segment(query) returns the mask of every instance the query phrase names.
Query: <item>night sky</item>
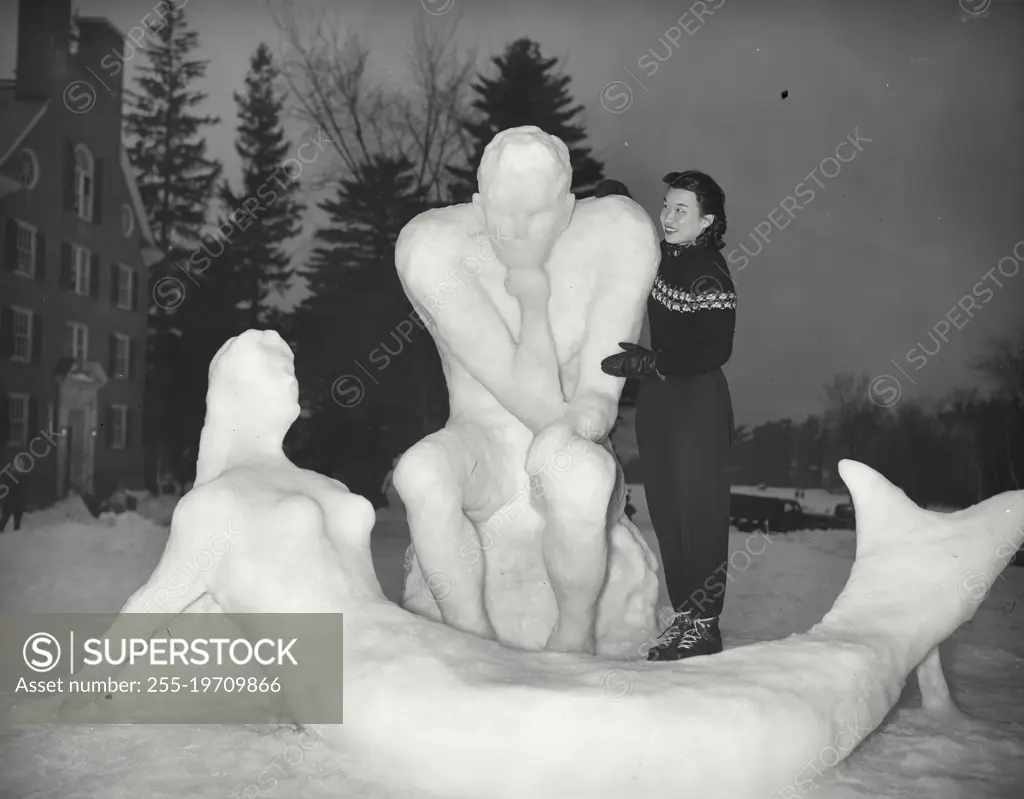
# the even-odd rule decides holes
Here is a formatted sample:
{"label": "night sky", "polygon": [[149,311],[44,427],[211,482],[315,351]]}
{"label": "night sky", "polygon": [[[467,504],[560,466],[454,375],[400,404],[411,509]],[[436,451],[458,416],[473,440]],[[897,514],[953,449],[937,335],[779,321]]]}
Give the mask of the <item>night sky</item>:
{"label": "night sky", "polygon": [[[655,218],[662,202],[662,174],[694,167],[709,172],[726,189],[729,226],[725,245],[739,293],[736,345],[728,372],[738,422],[748,424],[821,410],[821,385],[839,371],[895,376],[906,398],[937,394],[979,381],[967,363],[989,335],[1000,332],[1024,313],[1024,187],[1024,95],[1021,91],[1024,4],[1005,0],[887,0],[712,0],[695,4],[645,0],[423,0],[345,0],[343,21],[371,46],[374,73],[396,84],[403,79],[412,27],[418,15],[443,26],[461,11],[460,40],[477,50],[481,66],[519,35],[537,39],[545,55],[562,58],[575,99],[586,107],[585,121],[595,153]],[[223,123],[209,138],[212,155],[226,162],[229,176],[236,176],[232,91],[241,87],[251,53],[261,40],[277,49],[280,39],[264,4],[255,0],[189,0],[186,12],[211,63],[203,89]],[[107,17],[125,33],[155,4],[144,0],[81,0],[81,15]],[[14,0],[5,0],[0,18],[3,75],[14,73]],[[312,214],[305,221],[308,238],[317,220]],[[698,19],[702,5],[715,12]]]}

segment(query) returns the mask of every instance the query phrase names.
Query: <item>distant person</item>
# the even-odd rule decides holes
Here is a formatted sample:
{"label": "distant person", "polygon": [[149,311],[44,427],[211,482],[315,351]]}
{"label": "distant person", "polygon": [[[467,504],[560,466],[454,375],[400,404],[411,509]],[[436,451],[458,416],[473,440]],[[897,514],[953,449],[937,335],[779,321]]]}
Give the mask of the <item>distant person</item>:
{"label": "distant person", "polygon": [[6,495],[0,502],[2,506],[2,513],[0,513],[0,533],[5,532],[9,518],[13,518],[14,525],[12,530],[16,531],[20,530],[22,518],[25,510],[26,502],[25,476],[21,475],[19,481],[10,483],[4,482],[0,483],[3,487],[8,489]]}
{"label": "distant person", "polygon": [[595,190],[595,197],[599,198],[614,195],[620,195],[632,199],[632,196],[625,184],[619,181],[611,179],[603,179],[597,186]]}
{"label": "distant person", "polygon": [[612,376],[641,378],[635,424],[649,514],[659,543],[669,593],[675,613],[648,657],[652,660],[675,660],[722,651],[719,620],[724,604],[729,547],[730,503],[729,459],[733,429],[733,409],[727,380],[721,368],[732,355],[737,295],[721,250],[726,229],[725,192],[704,172],[672,172],[662,179],[668,186],[660,218],[664,234],[660,267],[648,303],[651,349],[623,343],[624,351],[603,359],[601,368]]}

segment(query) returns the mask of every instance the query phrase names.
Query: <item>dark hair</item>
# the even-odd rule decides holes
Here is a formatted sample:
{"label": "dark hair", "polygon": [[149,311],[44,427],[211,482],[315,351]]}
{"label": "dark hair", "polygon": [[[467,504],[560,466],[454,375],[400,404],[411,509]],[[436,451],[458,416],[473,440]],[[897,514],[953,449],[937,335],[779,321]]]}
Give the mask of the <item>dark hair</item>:
{"label": "dark hair", "polygon": [[718,250],[723,249],[727,223],[725,208],[725,194],[721,187],[707,174],[694,170],[679,172],[670,172],[661,179],[671,189],[685,190],[693,192],[697,199],[701,216],[713,215],[715,221],[698,236],[697,241],[708,241]]}
{"label": "dark hair", "polygon": [[620,195],[632,199],[632,196],[624,183],[613,179],[603,179],[597,185],[594,196],[598,198],[613,195]]}

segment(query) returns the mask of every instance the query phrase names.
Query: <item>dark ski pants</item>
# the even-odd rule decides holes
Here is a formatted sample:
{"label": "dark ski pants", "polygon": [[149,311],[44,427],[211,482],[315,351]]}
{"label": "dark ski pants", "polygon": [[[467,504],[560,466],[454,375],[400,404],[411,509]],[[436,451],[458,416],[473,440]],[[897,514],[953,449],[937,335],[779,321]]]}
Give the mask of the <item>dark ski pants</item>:
{"label": "dark ski pants", "polygon": [[689,610],[703,618],[720,616],[724,605],[729,550],[730,452],[733,430],[733,411],[727,379],[721,369],[699,375],[669,377],[664,381],[655,375],[642,379],[637,402],[636,426],[642,473],[651,521],[657,537],[670,598],[676,611]]}

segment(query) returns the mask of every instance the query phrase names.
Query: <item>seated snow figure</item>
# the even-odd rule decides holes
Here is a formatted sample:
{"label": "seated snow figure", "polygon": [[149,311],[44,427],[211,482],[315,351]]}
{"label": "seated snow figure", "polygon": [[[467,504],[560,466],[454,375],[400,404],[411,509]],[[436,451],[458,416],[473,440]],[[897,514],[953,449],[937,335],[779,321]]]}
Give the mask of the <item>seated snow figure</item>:
{"label": "seated snow figure", "polygon": [[[460,799],[562,799],[569,796],[600,799],[671,794],[712,799],[779,799],[806,795],[815,778],[844,759],[887,717],[916,667],[925,710],[944,725],[956,723],[956,712],[941,671],[937,646],[978,611],[979,589],[990,587],[1024,540],[1024,491],[1009,492],[957,513],[924,512],[879,474],[857,462],[842,461],[839,469],[857,508],[857,552],[849,580],[829,613],[807,632],[672,664],[511,649],[404,611],[382,595],[368,548],[373,519],[370,504],[335,481],[291,465],[280,446],[299,409],[289,350],[276,334],[249,331],[226,345],[213,365],[195,487],[177,506],[164,554],[153,575],[125,606],[125,612],[145,611],[155,601],[162,612],[151,616],[157,636],[166,614],[190,610],[254,613],[343,613],[345,645],[337,677],[345,683],[345,723],[317,728],[329,748],[340,754],[339,768],[393,789]],[[238,534],[205,571],[186,570],[190,558],[229,524]],[[38,721],[51,702],[17,697],[21,722]],[[305,703],[305,686],[285,679],[281,695],[291,709]],[[81,679],[132,678],[133,666],[75,673]],[[87,723],[91,708],[64,707],[64,720]],[[187,590],[165,594],[174,576],[196,573]],[[70,703],[119,701],[75,693]]]}
{"label": "seated snow figure", "polygon": [[501,131],[486,148],[478,172],[479,191],[470,203],[428,211],[414,218],[402,231],[396,246],[396,265],[406,293],[427,324],[440,353],[448,385],[451,416],[446,426],[404,452],[393,475],[395,486],[405,506],[411,533],[403,607],[467,632],[524,649],[635,654],[639,645],[653,641],[658,590],[656,558],[625,513],[625,479],[608,440],[625,380],[604,375],[599,363],[623,341],[636,342],[660,253],[653,223],[639,205],[624,196],[574,202],[568,150],[561,140],[531,126]]}

